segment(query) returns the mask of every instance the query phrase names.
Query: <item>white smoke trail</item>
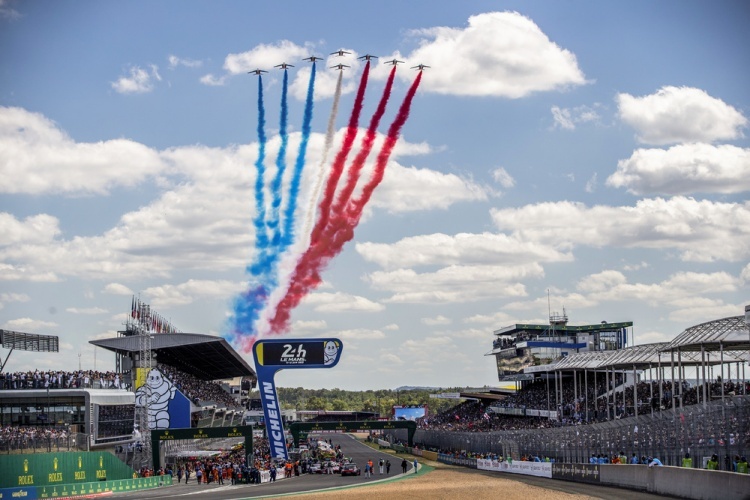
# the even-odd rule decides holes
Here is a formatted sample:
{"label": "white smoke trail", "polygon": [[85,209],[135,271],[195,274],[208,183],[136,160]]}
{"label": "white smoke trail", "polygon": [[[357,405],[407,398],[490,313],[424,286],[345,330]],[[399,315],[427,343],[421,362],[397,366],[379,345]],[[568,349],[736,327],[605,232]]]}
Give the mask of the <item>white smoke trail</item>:
{"label": "white smoke trail", "polygon": [[331,113],[329,119],[327,131],[325,138],[324,148],[319,165],[316,182],[311,194],[308,206],[304,230],[301,235],[305,242],[302,248],[307,248],[314,220],[315,210],[316,205],[322,191],[323,183],[325,176],[325,168],[327,157],[332,147],[336,117],[337,115],[342,86],[343,71],[340,71],[334,95]]}

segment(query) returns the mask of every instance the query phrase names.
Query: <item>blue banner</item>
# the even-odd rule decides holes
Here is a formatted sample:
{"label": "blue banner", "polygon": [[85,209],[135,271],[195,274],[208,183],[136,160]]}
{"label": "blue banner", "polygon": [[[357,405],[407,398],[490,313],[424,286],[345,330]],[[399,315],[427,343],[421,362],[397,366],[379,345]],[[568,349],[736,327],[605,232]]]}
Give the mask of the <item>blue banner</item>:
{"label": "blue banner", "polygon": [[282,369],[332,368],[339,362],[343,346],[342,342],[338,339],[332,338],[310,340],[306,339],[262,340],[256,342],[253,347],[253,351],[266,428],[272,457],[288,460],[288,456],[280,407],[274,380],[275,374]]}

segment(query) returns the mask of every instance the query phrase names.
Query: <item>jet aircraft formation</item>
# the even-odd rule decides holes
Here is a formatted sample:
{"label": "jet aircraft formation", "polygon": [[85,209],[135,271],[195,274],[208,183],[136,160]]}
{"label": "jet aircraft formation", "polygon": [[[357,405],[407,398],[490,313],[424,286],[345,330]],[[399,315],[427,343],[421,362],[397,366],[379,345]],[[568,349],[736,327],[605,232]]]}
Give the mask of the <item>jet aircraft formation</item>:
{"label": "jet aircraft formation", "polygon": [[[306,152],[311,133],[316,64],[325,58],[312,55],[302,60],[312,62],[304,109],[299,150],[288,177],[288,187],[282,180],[287,170],[286,151],[289,140],[287,113],[288,69],[295,66],[284,61],[274,67],[284,71],[281,93],[279,135],[281,140],[274,170],[266,171],[265,105],[262,74],[268,71],[259,68],[247,72],[258,76],[258,157],[255,163],[257,178],[254,186],[255,200],[255,254],[246,268],[249,279],[246,289],[236,297],[225,337],[247,353],[259,336],[283,334],[289,330],[291,312],[308,293],[320,285],[322,273],[326,266],[353,237],[365,207],[383,178],[390,156],[410,113],[411,104],[421,80],[424,63],[412,68],[419,70],[404,97],[392,122],[385,133],[382,145],[375,140],[391,94],[398,65],[405,62],[394,58],[383,63],[392,66],[375,111],[357,149],[354,143],[360,130],[359,122],[372,64],[376,64],[377,56],[366,54],[357,58],[365,63],[344,137],[337,153],[330,151],[334,143],[336,114],[339,104],[343,73],[339,75],[328,122],[324,150],[318,169],[307,174],[314,176],[313,189],[308,193],[301,192],[302,171],[306,169]],[[299,255],[293,272],[286,283],[280,283],[279,262],[296,241],[308,247]],[[374,166],[371,172],[362,169],[372,152]],[[351,53],[340,48],[328,56],[342,57]],[[308,210],[297,210],[300,201],[309,198]],[[350,66],[339,62],[330,67],[342,71]],[[266,324],[259,325],[260,313],[266,309]],[[270,302],[271,295],[280,288],[283,294]],[[298,215],[306,218],[298,221]]]}
{"label": "jet aircraft formation", "polygon": [[[371,54],[364,54],[356,59],[367,61],[368,63],[375,59],[379,57]],[[323,60],[324,58],[313,55],[303,59],[303,61],[308,61],[314,63]],[[384,61],[384,64],[395,66],[405,62],[394,58],[390,60]],[[285,70],[294,67],[294,65],[283,62],[273,67]],[[342,71],[346,68],[350,68],[350,66],[345,64],[335,64],[329,68]],[[341,49],[329,54],[341,57],[352,53]],[[431,67],[421,63],[410,68],[420,71]],[[247,72],[259,76],[263,73],[267,73],[267,71],[259,69],[255,69]]]}

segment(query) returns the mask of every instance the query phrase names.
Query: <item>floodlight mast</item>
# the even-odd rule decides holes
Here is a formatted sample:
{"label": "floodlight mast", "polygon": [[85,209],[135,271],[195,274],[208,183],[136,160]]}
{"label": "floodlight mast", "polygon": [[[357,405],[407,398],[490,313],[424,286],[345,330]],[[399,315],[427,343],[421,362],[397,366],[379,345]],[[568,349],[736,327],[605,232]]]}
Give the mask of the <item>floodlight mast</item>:
{"label": "floodlight mast", "polygon": [[[134,322],[139,340],[139,358],[136,367],[136,381],[139,373],[143,376],[143,385],[147,385],[148,380],[148,375],[152,368],[152,339],[149,327],[150,321],[150,306],[143,304],[142,313],[138,315],[138,321]],[[141,451],[142,462],[150,461],[151,457],[151,445],[149,421],[149,414],[150,398],[148,396],[141,398],[141,404],[136,407],[138,430],[141,437],[142,453]],[[134,389],[137,389],[133,383]]]}

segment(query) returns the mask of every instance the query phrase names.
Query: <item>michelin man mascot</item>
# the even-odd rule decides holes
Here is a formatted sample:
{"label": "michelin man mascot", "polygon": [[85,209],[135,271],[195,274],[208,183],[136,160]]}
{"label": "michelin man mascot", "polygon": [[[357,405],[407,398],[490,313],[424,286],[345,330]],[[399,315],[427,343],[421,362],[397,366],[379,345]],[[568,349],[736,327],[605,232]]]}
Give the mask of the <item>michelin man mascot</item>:
{"label": "michelin man mascot", "polygon": [[326,341],[324,345],[324,365],[330,365],[334,363],[336,359],[339,350],[339,346],[338,342],[334,341]]}
{"label": "michelin man mascot", "polygon": [[169,401],[175,398],[176,388],[169,380],[164,377],[158,369],[152,368],[148,374],[145,383],[136,390],[136,406],[144,406],[148,400],[148,409],[149,429],[160,429],[169,428],[170,420],[170,415],[168,411]]}

